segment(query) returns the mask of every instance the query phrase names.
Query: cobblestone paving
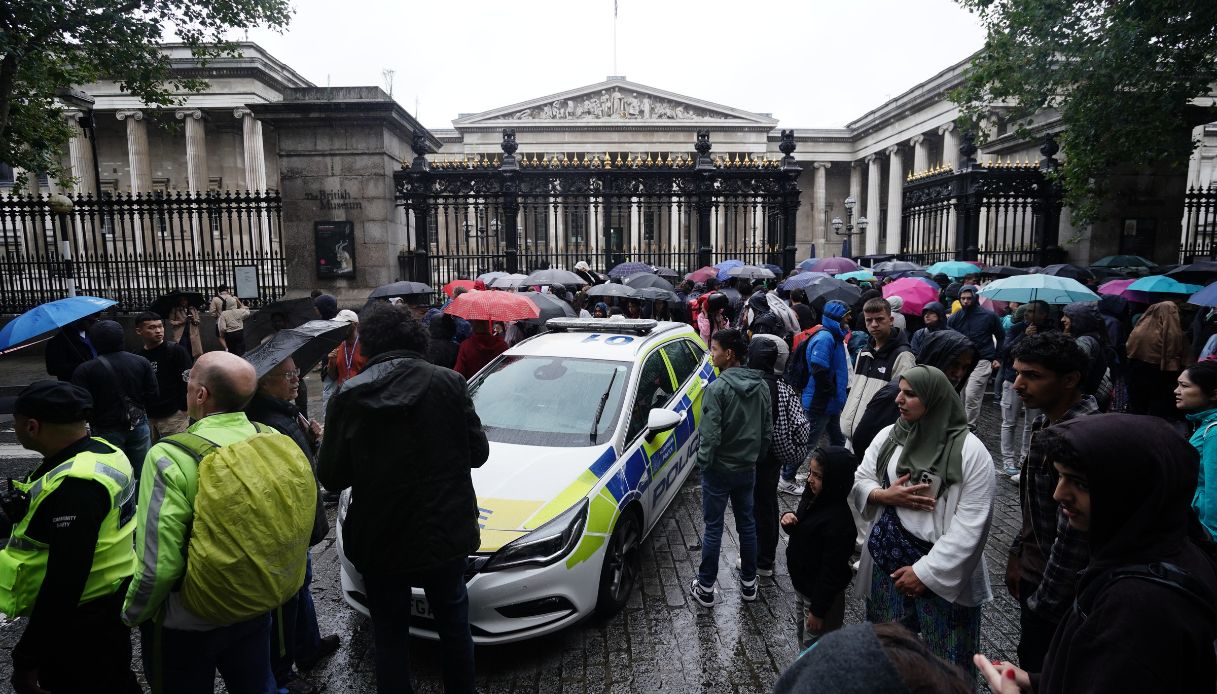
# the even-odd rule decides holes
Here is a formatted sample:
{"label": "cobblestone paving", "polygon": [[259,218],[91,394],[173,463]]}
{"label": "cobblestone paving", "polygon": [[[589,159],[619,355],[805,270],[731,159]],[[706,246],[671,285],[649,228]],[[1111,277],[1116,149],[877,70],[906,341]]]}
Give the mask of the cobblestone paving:
{"label": "cobblestone paving", "polygon": [[[760,579],[759,601],[743,604],[732,577],[739,547],[731,518],[727,519],[720,568],[720,605],[710,610],[691,604],[685,593],[700,560],[700,489],[695,471],[643,546],[641,584],[622,613],[607,621],[593,618],[556,634],[517,644],[477,648],[478,689],[483,692],[767,692],[796,654],[793,591],[785,564],[785,543],[780,543],[775,577]],[[328,539],[314,549],[314,592],[322,634],[339,633],[344,641],[338,653],[309,673],[309,678],[332,693],[375,692],[370,623],[342,601],[333,531]],[[982,651],[991,657],[1014,660],[1018,637],[1018,604],[1007,595],[1003,582],[1006,549],[1019,524],[1017,486],[996,471],[998,490],[986,556],[995,599],[983,608]],[[420,692],[441,692],[438,644],[414,639],[408,655]],[[979,425],[980,436],[997,458],[1000,415],[997,406],[987,400]],[[24,619],[0,624],[0,647],[10,651],[24,627]],[[848,601],[846,622],[863,622],[862,601]],[[7,682],[12,673],[9,657],[0,657],[0,681]],[[797,497],[780,495],[781,508],[792,511]],[[142,674],[136,650],[136,670]]]}

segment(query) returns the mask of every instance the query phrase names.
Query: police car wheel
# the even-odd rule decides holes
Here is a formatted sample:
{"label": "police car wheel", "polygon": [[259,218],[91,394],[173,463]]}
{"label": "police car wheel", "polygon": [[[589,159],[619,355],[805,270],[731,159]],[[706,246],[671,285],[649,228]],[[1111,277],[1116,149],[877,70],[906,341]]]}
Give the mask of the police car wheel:
{"label": "police car wheel", "polygon": [[624,607],[638,580],[641,570],[641,561],[639,547],[641,540],[641,525],[636,512],[628,511],[620,517],[606,548],[599,586],[599,591],[596,609],[598,615],[605,617],[614,615]]}

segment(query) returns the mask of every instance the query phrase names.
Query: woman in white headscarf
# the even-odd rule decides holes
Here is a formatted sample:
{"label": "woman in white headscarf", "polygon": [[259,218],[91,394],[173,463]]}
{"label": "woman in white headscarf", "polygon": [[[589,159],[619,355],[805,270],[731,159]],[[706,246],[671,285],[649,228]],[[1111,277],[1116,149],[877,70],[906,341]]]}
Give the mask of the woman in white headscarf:
{"label": "woman in white headscarf", "polygon": [[893,319],[893,326],[900,329],[902,332],[907,330],[906,319],[901,310],[903,306],[903,299],[898,295],[892,295],[886,299],[890,303]]}

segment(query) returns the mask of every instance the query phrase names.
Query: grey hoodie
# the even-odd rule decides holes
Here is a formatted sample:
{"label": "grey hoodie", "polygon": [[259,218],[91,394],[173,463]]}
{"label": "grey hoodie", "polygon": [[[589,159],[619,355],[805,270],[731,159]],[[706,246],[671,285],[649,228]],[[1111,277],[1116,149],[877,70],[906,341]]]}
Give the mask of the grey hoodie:
{"label": "grey hoodie", "polygon": [[772,430],[771,395],[760,371],[743,367],[734,367],[724,371],[707,388],[703,397],[700,426],[701,438],[696,462],[703,472],[710,470],[720,473],[732,473],[753,469],[766,450]]}

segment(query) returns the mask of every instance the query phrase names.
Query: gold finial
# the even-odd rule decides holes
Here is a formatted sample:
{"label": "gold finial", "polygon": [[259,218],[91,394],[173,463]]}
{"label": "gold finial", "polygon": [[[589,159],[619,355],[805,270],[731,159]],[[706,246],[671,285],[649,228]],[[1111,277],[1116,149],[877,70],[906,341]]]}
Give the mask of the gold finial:
{"label": "gold finial", "polygon": [[654,164],[651,154],[648,150],[647,156],[646,163],[647,168],[652,168]]}
{"label": "gold finial", "polygon": [[621,158],[621,153],[619,152],[616,159],[615,164],[619,169],[623,166],[623,162]]}

